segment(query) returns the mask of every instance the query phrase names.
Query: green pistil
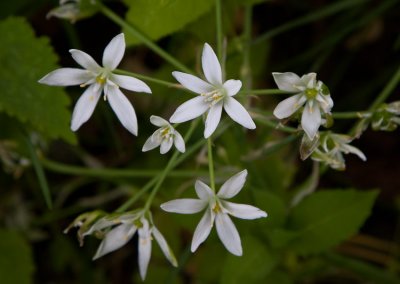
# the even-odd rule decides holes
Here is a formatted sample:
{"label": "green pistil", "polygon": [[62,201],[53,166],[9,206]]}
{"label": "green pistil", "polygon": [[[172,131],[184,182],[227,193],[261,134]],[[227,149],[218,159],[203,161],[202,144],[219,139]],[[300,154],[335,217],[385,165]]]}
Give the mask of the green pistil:
{"label": "green pistil", "polygon": [[102,85],[105,84],[106,80],[106,78],[101,75],[100,75],[96,77],[96,82]]}
{"label": "green pistil", "polygon": [[213,210],[216,214],[221,212],[222,211],[220,206],[218,202],[217,201],[213,209]]}
{"label": "green pistil", "polygon": [[142,228],[143,226],[142,222],[138,219],[134,221],[134,225],[138,228]]}
{"label": "green pistil", "polygon": [[306,89],[305,92],[305,94],[308,100],[310,100],[315,99],[318,93],[319,92],[315,89]]}

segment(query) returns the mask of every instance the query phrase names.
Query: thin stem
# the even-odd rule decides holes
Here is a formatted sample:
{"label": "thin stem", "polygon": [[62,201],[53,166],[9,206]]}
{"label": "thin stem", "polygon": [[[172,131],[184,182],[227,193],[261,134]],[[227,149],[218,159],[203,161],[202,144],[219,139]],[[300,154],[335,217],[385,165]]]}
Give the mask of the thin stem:
{"label": "thin stem", "polygon": [[276,95],[287,94],[289,93],[278,89],[260,89],[258,90],[242,90],[237,93],[240,95]]}
{"label": "thin stem", "polygon": [[124,203],[115,211],[118,213],[122,213],[124,212],[133,204],[153,186],[155,185],[160,176],[156,176],[147,183],[134,195],[130,198]]}
{"label": "thin stem", "polygon": [[219,60],[223,61],[222,60],[223,50],[223,40],[222,21],[221,1],[222,0],[215,0],[216,10],[216,19],[217,39],[217,53]]}
{"label": "thin stem", "polygon": [[214,167],[212,149],[212,141],[211,137],[207,139],[208,151],[208,160],[209,168],[210,184],[213,191],[215,192],[215,182]]}
{"label": "thin stem", "polygon": [[332,117],[335,119],[356,119],[363,118],[369,115],[370,113],[371,112],[363,111],[355,111],[353,112],[334,112],[332,113]]}
{"label": "thin stem", "polygon": [[389,96],[392,92],[397,86],[400,80],[400,65],[397,70],[390,80],[379,94],[372,104],[369,109],[371,112],[376,110]]}
{"label": "thin stem", "polygon": [[145,35],[136,27],[132,24],[127,22],[107,7],[98,1],[97,2],[98,7],[99,5],[99,10],[107,17],[117,24],[119,25],[136,38],[152,50],[161,57],[177,68],[187,73],[192,73],[192,71],[174,57],[161,48]]}
{"label": "thin stem", "polygon": [[182,89],[182,86],[179,84],[174,83],[158,79],[148,76],[140,74],[127,71],[118,69],[116,69],[112,72],[118,74],[131,76],[142,80],[152,82],[161,85],[174,88]]}

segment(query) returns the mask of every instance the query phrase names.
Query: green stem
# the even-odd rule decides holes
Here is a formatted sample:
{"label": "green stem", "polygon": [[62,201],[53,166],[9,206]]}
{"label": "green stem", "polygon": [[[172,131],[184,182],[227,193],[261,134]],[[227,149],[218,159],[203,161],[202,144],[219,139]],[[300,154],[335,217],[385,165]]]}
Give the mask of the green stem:
{"label": "green stem", "polygon": [[208,150],[208,157],[209,171],[210,181],[210,185],[214,193],[215,191],[215,182],[214,167],[212,149],[212,140],[210,136],[207,140]]}
{"label": "green stem", "polygon": [[177,68],[187,73],[192,73],[192,71],[179,61],[171,55],[157,45],[150,39],[140,31],[138,28],[131,24],[126,22],[126,21],[111,10],[98,1],[97,2],[98,7],[99,5],[99,9],[104,15],[123,28],[133,36],[152,50],[161,57]]}
{"label": "green stem", "polygon": [[379,93],[377,97],[372,104],[369,109],[369,111],[373,112],[374,111],[387,99],[392,92],[397,86],[400,80],[400,65],[397,70],[390,80],[386,85],[384,89]]}
{"label": "green stem", "polygon": [[118,74],[131,76],[142,80],[147,81],[161,85],[174,88],[182,89],[182,86],[179,84],[166,81],[158,79],[148,76],[140,74],[127,71],[118,69],[116,69],[112,72]]}
{"label": "green stem", "polygon": [[360,112],[355,111],[353,112],[334,112],[332,113],[332,117],[335,119],[357,119],[365,117],[369,115],[370,113],[371,112],[363,111],[358,111]]}
{"label": "green stem", "polygon": [[237,93],[240,95],[276,95],[287,94],[289,93],[278,89],[260,89],[258,90],[242,90]]}
{"label": "green stem", "polygon": [[283,124],[274,122],[259,115],[255,115],[254,117],[253,115],[254,120],[255,120],[264,125],[275,129],[283,131],[289,133],[297,133],[300,131],[297,129],[292,127],[284,126]]}
{"label": "green stem", "polygon": [[222,48],[223,44],[222,20],[221,1],[222,0],[215,0],[216,12],[216,19],[217,39],[217,53],[219,60],[223,61],[222,60],[223,50]]}

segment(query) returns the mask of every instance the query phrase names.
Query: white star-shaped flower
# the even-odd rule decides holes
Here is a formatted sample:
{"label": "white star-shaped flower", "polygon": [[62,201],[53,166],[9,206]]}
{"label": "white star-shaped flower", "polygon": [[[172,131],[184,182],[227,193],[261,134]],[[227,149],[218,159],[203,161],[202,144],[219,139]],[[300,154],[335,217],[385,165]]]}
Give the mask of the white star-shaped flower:
{"label": "white star-shaped flower", "polygon": [[252,119],[247,111],[237,100],[233,98],[239,91],[242,85],[241,80],[228,80],[223,82],[221,66],[216,55],[211,47],[206,43],[204,46],[202,56],[202,68],[207,81],[205,81],[193,75],[176,71],[171,74],[186,88],[200,95],[180,105],[170,119],[171,123],[182,123],[193,119],[203,114],[208,111],[205,126],[204,137],[207,138],[214,132],[219,123],[223,108],[230,117],[236,122],[249,129],[255,129],[256,127]]}
{"label": "white star-shaped flower", "polygon": [[296,74],[289,72],[284,73],[272,73],[275,81],[279,89],[291,93],[296,93],[295,95],[284,100],[277,105],[273,113],[279,119],[281,119],[289,117],[305,104],[301,120],[301,125],[310,140],[313,140],[322,122],[321,113],[325,114],[329,114],[333,106],[333,102],[330,96],[328,88],[320,81],[316,81],[316,73],[310,73],[302,76],[301,78]]}
{"label": "white star-shaped flower", "polygon": [[209,234],[215,221],[218,236],[228,251],[235,255],[242,256],[242,251],[241,240],[237,230],[229,215],[243,219],[254,219],[268,216],[267,213],[256,207],[250,205],[233,203],[225,200],[231,198],[238,194],[244,185],[247,174],[247,170],[243,170],[226,181],[222,186],[217,195],[212,191],[208,185],[198,180],[195,184],[196,193],[199,199],[177,199],[162,204],[161,207],[164,211],[185,214],[191,214],[199,212],[205,209],[205,212],[194,233],[191,248],[192,252],[196,251],[199,245],[205,241]]}
{"label": "white star-shaped flower", "polygon": [[55,86],[68,86],[79,85],[82,87],[89,86],[76,103],[72,116],[71,129],[75,131],[90,118],[100,97],[104,90],[104,99],[107,99],[123,126],[134,135],[137,135],[138,128],[136,115],[133,107],[129,101],[121,91],[119,87],[129,90],[139,92],[151,93],[150,87],[140,80],[129,76],[113,74],[112,72],[119,64],[125,52],[125,41],[124,34],[122,33],[113,38],[104,50],[102,62],[104,67],[99,66],[93,58],[85,52],[71,48],[70,52],[74,60],[85,69],[71,68],[60,68],[48,74],[39,81],[40,83]]}
{"label": "white star-shaped flower", "polygon": [[163,154],[167,153],[171,148],[174,143],[179,152],[185,153],[185,144],[184,140],[179,132],[175,130],[173,126],[164,119],[158,116],[150,116],[151,123],[156,126],[160,127],[148,138],[143,147],[142,150],[144,152],[148,151],[160,146],[160,153]]}

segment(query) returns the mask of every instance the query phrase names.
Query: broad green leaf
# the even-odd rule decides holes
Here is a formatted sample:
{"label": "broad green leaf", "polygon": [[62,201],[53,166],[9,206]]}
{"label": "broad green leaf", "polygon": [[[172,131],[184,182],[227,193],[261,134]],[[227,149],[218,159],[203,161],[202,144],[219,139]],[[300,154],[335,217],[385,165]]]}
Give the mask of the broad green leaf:
{"label": "broad green leaf", "polygon": [[57,58],[52,49],[47,38],[36,38],[32,29],[28,23],[22,18],[9,18],[0,22],[0,35],[1,39],[0,52],[0,87],[2,91],[0,98],[0,112],[5,112],[9,115],[28,125],[45,136],[52,139],[61,138],[71,143],[75,142],[76,138],[69,128],[70,114],[66,107],[71,103],[62,88],[45,86],[38,83],[39,79],[51,71],[57,68],[56,62]]}
{"label": "broad green leaf", "polygon": [[[129,9],[126,15],[126,20],[138,27],[141,31],[152,39],[157,40],[164,36],[168,35],[177,31],[184,27],[187,24],[195,20],[211,9],[215,1],[213,0],[149,0],[123,0]],[[127,32],[126,36],[127,44],[135,44],[139,43],[136,39],[132,37]]]}
{"label": "broad green leaf", "polygon": [[290,215],[288,225],[288,229],[292,231],[290,234],[293,240],[289,244],[290,248],[301,254],[317,253],[327,249],[337,244],[356,233],[369,215],[379,191],[369,191],[365,192],[352,190],[326,190],[315,193],[305,198],[298,206],[294,207]]}
{"label": "broad green leaf", "polygon": [[29,245],[23,237],[18,232],[1,229],[0,232],[0,283],[10,283],[27,284],[32,283],[32,276],[34,269],[34,265],[31,250]]}

